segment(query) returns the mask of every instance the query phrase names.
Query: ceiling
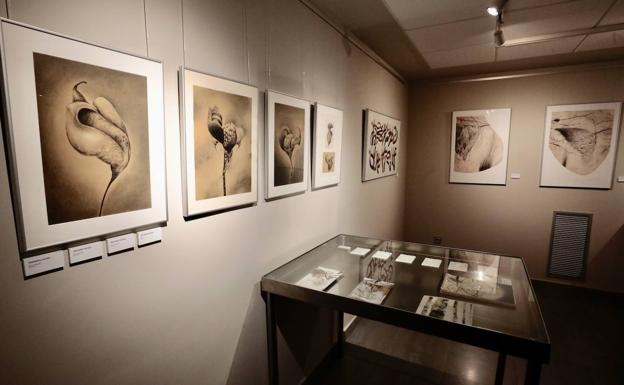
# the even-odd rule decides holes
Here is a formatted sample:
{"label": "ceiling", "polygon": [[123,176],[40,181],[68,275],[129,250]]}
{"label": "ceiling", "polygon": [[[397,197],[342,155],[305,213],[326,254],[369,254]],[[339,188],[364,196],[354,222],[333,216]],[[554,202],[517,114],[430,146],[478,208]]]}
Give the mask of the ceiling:
{"label": "ceiling", "polygon": [[[411,79],[458,75],[469,75],[624,59],[624,25],[615,25],[624,22],[624,0],[509,0],[504,8],[502,28],[506,43],[515,45],[495,47],[493,35],[497,18],[487,15],[486,8],[501,0],[310,0],[320,11],[366,44],[404,77]],[[543,36],[587,29],[606,29],[623,27],[623,29],[599,33],[588,33],[569,36],[549,36],[549,40],[520,44]]]}

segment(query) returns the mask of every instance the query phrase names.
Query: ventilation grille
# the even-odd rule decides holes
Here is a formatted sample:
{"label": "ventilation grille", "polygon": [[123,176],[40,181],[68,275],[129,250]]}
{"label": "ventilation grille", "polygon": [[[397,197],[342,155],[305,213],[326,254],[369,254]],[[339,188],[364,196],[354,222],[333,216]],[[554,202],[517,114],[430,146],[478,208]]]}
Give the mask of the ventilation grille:
{"label": "ventilation grille", "polygon": [[584,278],[591,226],[592,214],[561,212],[555,212],[553,218],[551,246],[548,275],[561,278],[580,279]]}

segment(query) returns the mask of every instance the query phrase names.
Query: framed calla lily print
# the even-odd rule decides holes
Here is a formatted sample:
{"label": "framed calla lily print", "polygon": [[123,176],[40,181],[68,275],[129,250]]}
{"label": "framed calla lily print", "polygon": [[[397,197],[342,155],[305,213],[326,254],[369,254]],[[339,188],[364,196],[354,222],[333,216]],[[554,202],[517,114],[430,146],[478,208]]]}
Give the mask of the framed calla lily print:
{"label": "framed calla lily print", "polygon": [[310,157],[310,102],[272,91],[267,91],[267,104],[266,159],[267,163],[266,170],[267,175],[266,192],[267,199],[271,199],[307,191]]}
{"label": "framed calla lily print", "polygon": [[27,252],[163,222],[167,220],[163,102],[163,68],[160,62],[120,52],[3,19],[1,23],[6,138],[9,146],[13,196],[21,252]]}
{"label": "framed calla lily print", "polygon": [[182,120],[184,213],[186,217],[254,203],[257,201],[257,121],[258,91],[255,87],[182,68],[180,74],[181,105],[184,111]]}

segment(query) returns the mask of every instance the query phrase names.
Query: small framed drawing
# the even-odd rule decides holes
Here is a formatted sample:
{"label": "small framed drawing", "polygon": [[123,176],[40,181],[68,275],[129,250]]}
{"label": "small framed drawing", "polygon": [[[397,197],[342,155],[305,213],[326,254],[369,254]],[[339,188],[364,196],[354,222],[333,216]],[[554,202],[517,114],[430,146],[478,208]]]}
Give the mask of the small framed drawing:
{"label": "small framed drawing", "polygon": [[257,199],[257,139],[258,89],[252,86],[212,76],[184,68],[180,68],[180,87],[181,104],[183,109],[182,125],[182,157],[183,169],[184,217],[255,203]]}
{"label": "small framed drawing", "polygon": [[317,103],[314,110],[314,132],[312,160],[313,167],[312,174],[312,188],[315,189],[338,184],[340,180],[341,152],[342,127],[343,123],[343,111],[322,105]]}
{"label": "small framed drawing", "polygon": [[289,96],[272,91],[267,91],[267,126],[266,143],[267,177],[266,198],[270,199],[307,191],[310,154],[310,105],[308,101]]}
{"label": "small framed drawing", "polygon": [[366,181],[392,175],[396,175],[398,166],[400,141],[399,142],[400,126],[400,121],[369,109],[365,110],[365,127],[363,149],[363,158],[362,181]]}
{"label": "small framed drawing", "polygon": [[505,108],[503,109],[495,109],[464,111],[454,111],[452,117],[452,126],[449,183],[506,185],[508,153],[510,130],[511,109]]}
{"label": "small framed drawing", "polygon": [[612,185],[617,148],[621,109],[621,102],[603,103],[571,105],[547,106],[542,158],[540,186],[547,187],[563,187],[609,189]]}
{"label": "small framed drawing", "polygon": [[165,161],[165,143],[163,103],[163,65],[158,61],[123,53],[3,19],[0,23],[2,36],[2,56],[7,135],[12,181],[13,198],[21,252],[26,252],[167,221]]}

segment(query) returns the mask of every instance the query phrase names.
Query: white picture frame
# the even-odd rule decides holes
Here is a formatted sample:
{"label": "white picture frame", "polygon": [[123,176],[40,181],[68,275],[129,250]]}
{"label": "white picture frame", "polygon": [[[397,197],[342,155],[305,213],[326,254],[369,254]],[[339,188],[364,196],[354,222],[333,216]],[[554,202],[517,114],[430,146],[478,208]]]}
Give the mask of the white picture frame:
{"label": "white picture frame", "polygon": [[[270,200],[307,191],[310,166],[310,102],[305,100],[268,90],[266,101],[267,105],[266,146],[265,156],[266,160],[266,199]],[[284,146],[280,145],[280,135],[284,135]]]}
{"label": "white picture frame", "polygon": [[546,111],[540,179],[540,187],[558,187],[604,189],[611,189],[613,181],[618,145],[621,110],[621,102],[599,103],[547,106]]}
{"label": "white picture frame", "polygon": [[[181,120],[183,207],[184,216],[188,217],[257,203],[258,107],[258,89],[253,86],[210,75],[182,67],[179,72],[180,80]],[[211,135],[208,126],[213,107],[221,119],[224,127],[228,126],[232,132],[228,137],[234,142],[221,142]],[[223,129],[214,135],[224,133]],[[242,133],[241,137],[237,139],[236,135]]]}
{"label": "white picture frame", "polygon": [[391,117],[369,109],[365,109],[364,136],[364,140],[362,149],[362,181],[367,181],[397,174],[399,162],[400,138],[400,129],[401,124],[400,120]]}
{"label": "white picture frame", "polygon": [[[452,117],[449,183],[500,185],[506,185],[507,178],[509,145],[511,121],[511,108],[506,108],[493,109],[458,111],[453,112]],[[477,129],[480,135],[474,135]]]}
{"label": "white picture frame", "polygon": [[[107,235],[167,221],[163,79],[163,64],[158,61],[106,48],[2,18],[0,25],[2,36],[2,55],[5,108],[5,128],[15,214],[20,252],[25,253]],[[80,152],[88,150],[75,144],[101,146],[101,141],[81,141],[72,136],[74,143],[69,137],[79,126],[70,117],[83,124],[78,118],[80,112],[107,117],[106,126],[114,125],[117,156],[105,162],[99,156],[88,156]],[[57,177],[63,184],[72,186],[74,195],[67,195],[62,204],[73,209],[84,208],[87,212],[82,219],[66,219],[64,210],[50,211],[58,199],[46,198],[60,192],[45,188],[44,167],[51,168],[50,163],[44,164],[42,149],[55,148],[56,154],[63,152],[67,157],[63,168],[56,169]],[[71,76],[77,74],[69,69],[82,68],[91,75],[86,85],[84,81],[66,88],[38,90],[42,82],[42,67],[51,75],[46,80],[70,83]],[[89,186],[64,170],[71,168],[89,180],[95,175],[106,174],[106,180],[98,181],[97,186]],[[49,114],[40,119],[40,97],[64,107],[46,110]],[[141,208],[119,210],[119,206],[131,201],[131,195],[144,197]],[[141,85],[143,92],[130,95],[122,94],[128,89],[122,78]],[[49,147],[51,135],[40,135],[44,127],[53,127],[60,147]],[[130,191],[134,181],[129,177],[147,180],[139,191]],[[127,120],[136,110],[144,111],[140,119]],[[72,63],[66,67],[57,67],[52,72],[49,63]],[[147,124],[132,126],[131,121],[140,121]],[[93,191],[97,192],[98,201],[86,198],[97,195]],[[113,134],[105,139],[113,144]],[[51,219],[60,212],[61,219]],[[123,127],[125,141],[119,127]],[[98,73],[107,74],[97,78]],[[142,176],[137,170],[145,171]],[[120,97],[125,103],[118,103]]]}
{"label": "white picture frame", "polygon": [[314,132],[312,158],[313,169],[312,172],[312,188],[316,189],[340,184],[341,160],[342,132],[343,128],[343,111],[317,103],[316,102],[314,110]]}

